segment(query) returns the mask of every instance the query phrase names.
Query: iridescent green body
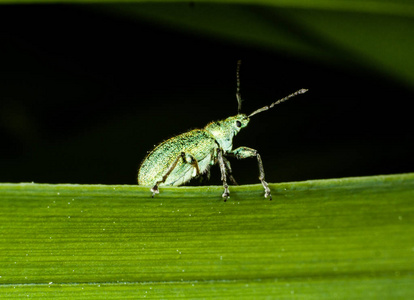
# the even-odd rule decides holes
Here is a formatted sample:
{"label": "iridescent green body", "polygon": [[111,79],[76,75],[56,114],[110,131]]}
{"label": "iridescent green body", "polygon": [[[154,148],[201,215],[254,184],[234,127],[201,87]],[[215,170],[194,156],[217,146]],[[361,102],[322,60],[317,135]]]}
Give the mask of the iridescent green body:
{"label": "iridescent green body", "polygon": [[[222,149],[223,154],[232,152],[232,139],[240,130],[240,129],[248,125],[249,119],[245,114],[240,114],[221,121],[209,123],[204,129],[195,129],[169,139],[160,144],[152,151],[147,156],[141,164],[138,175],[138,184],[152,186],[162,180],[171,165],[179,158],[176,165],[164,182],[160,182],[159,186],[167,185],[174,186],[178,186],[186,183],[196,176],[208,172],[210,167],[218,162],[218,149]],[[194,164],[194,160],[197,162],[199,173],[197,175],[197,169]]]}
{"label": "iridescent green body", "polygon": [[[154,150],[150,152],[141,165],[138,176],[138,184],[143,185],[149,185],[153,186],[157,181],[161,181],[168,169],[182,152],[189,154],[198,161],[200,172],[202,173],[209,167],[211,162],[214,161],[217,146],[213,136],[206,131],[197,129],[180,135],[167,140],[157,146]],[[169,185],[178,186],[184,184],[197,175],[196,170],[192,165],[187,163],[183,160],[178,162],[176,166],[165,181],[159,185]]]}
{"label": "iridescent green body", "polygon": [[[231,156],[241,159],[252,157],[256,157],[259,169],[259,179],[264,187],[265,197],[272,199],[270,190],[266,181],[262,160],[257,150],[246,147],[240,147],[233,150],[233,138],[243,128],[247,126],[252,116],[267,110],[299,94],[305,93],[307,89],[302,89],[275,102],[268,106],[265,106],[247,115],[239,113],[224,120],[209,123],[202,129],[195,129],[169,139],[160,144],[152,151],[147,156],[141,164],[138,174],[138,185],[144,185],[151,186],[152,197],[160,192],[158,187],[166,185],[173,186],[178,186],[186,183],[195,177],[209,172],[210,166],[219,164],[220,168],[224,191],[222,196],[225,202],[230,194],[227,182],[227,177],[233,184],[237,184],[232,175],[230,163],[225,156]],[[238,103],[238,112],[240,112],[241,106],[241,102],[239,74],[239,70],[241,62],[238,60],[237,69],[237,87],[236,96]]]}

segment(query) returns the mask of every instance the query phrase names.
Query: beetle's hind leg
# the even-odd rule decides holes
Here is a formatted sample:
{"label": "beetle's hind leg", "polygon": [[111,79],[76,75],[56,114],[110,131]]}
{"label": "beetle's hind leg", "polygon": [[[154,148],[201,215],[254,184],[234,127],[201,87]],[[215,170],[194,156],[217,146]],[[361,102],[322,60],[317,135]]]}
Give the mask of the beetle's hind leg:
{"label": "beetle's hind leg", "polygon": [[192,165],[196,171],[196,175],[200,175],[200,172],[198,164],[197,159],[195,158],[190,154],[186,154],[185,152],[181,152],[180,154],[174,161],[170,166],[167,171],[164,175],[161,180],[157,181],[155,185],[152,187],[150,191],[152,192],[152,198],[157,194],[159,193],[158,185],[165,182],[170,174],[174,170],[178,163],[181,158],[185,164],[186,163],[187,163]]}

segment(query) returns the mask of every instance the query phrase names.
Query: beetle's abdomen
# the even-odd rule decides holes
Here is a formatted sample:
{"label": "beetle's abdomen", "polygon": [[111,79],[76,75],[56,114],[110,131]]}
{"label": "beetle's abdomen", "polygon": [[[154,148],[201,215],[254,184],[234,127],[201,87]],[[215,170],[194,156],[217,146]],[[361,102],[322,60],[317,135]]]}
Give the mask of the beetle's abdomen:
{"label": "beetle's abdomen", "polygon": [[189,154],[199,162],[200,173],[204,172],[213,158],[217,145],[213,136],[208,132],[201,129],[197,129],[177,136],[167,140],[162,143],[149,153],[142,163],[138,173],[138,184],[151,186],[160,181],[177,158],[180,157],[176,166],[169,175],[163,185],[181,185],[189,181],[195,174],[195,169],[191,164],[185,163],[181,157],[182,152]]}

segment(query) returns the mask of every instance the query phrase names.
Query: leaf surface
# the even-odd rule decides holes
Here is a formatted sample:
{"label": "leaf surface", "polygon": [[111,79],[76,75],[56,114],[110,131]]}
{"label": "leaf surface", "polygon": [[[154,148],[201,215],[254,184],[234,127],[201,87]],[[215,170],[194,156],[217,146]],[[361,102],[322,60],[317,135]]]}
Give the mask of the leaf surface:
{"label": "leaf surface", "polygon": [[414,296],[414,174],[395,175],[270,184],[274,201],[265,200],[261,185],[231,186],[231,197],[226,203],[221,200],[222,186],[163,188],[153,200],[147,187],[133,186],[82,185],[64,184],[57,185],[24,183],[0,185],[0,294],[10,298],[32,297],[51,298],[68,297],[111,298],[146,297],[150,298],[199,297],[247,298],[268,296],[277,297],[298,296],[318,299],[347,298],[408,298]]}

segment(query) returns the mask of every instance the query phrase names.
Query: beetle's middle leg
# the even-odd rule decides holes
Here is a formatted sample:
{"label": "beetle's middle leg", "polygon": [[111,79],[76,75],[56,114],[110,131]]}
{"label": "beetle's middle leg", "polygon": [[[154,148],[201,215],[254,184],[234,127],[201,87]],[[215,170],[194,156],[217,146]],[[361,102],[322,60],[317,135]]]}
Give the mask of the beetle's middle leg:
{"label": "beetle's middle leg", "polygon": [[159,193],[158,185],[165,182],[170,174],[174,170],[178,163],[181,158],[185,164],[186,163],[187,163],[192,165],[196,171],[196,176],[200,175],[200,172],[198,164],[197,159],[195,158],[190,154],[186,154],[185,152],[181,152],[180,154],[174,161],[170,166],[167,171],[164,175],[161,180],[157,181],[153,188],[151,188],[152,196],[153,197],[155,196],[154,195]]}
{"label": "beetle's middle leg", "polygon": [[223,159],[226,169],[227,169],[227,173],[232,184],[234,185],[238,185],[238,184],[232,175],[232,170],[229,160],[224,156],[223,155]]}
{"label": "beetle's middle leg", "polygon": [[222,198],[223,196],[225,202],[226,202],[230,195],[227,182],[226,170],[226,166],[224,160],[225,160],[222,153],[223,150],[219,148],[217,150],[217,156],[220,169],[221,173],[221,179],[223,183],[224,191],[222,195]]}
{"label": "beetle's middle leg", "polygon": [[270,190],[266,181],[265,180],[265,175],[263,165],[260,154],[259,154],[257,150],[251,148],[245,147],[240,147],[230,152],[230,154],[234,155],[236,158],[241,159],[252,157],[256,157],[258,162],[259,172],[259,179],[261,182],[265,190],[265,198],[269,197],[270,201],[272,198]]}

